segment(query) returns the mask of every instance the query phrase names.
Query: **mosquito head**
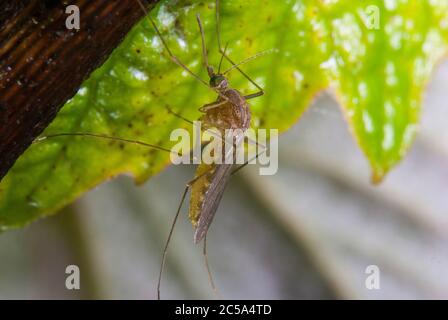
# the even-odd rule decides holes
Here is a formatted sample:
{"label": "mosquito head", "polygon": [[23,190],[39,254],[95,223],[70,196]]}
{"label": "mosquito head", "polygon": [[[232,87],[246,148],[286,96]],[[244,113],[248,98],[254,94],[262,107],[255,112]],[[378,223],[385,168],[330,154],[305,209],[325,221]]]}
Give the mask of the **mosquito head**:
{"label": "mosquito head", "polygon": [[215,89],[222,90],[226,89],[228,86],[228,82],[226,78],[221,74],[212,74],[210,78],[210,86]]}

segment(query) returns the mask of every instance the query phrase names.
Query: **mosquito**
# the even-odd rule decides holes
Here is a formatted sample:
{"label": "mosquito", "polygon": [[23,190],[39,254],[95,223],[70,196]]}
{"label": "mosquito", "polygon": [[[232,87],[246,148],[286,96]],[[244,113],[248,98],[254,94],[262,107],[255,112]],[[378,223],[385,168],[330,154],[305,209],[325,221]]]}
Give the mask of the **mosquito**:
{"label": "mosquito", "polygon": [[[251,114],[250,107],[247,101],[264,95],[264,90],[242,70],[240,66],[268,52],[270,50],[263,51],[247,58],[238,63],[234,62],[226,52],[227,44],[223,47],[221,42],[220,29],[219,0],[215,2],[216,16],[216,33],[219,53],[221,57],[217,71],[209,64],[204,29],[198,13],[196,18],[201,36],[203,62],[209,78],[208,83],[184,64],[173,54],[157,26],[140,0],[136,0],[139,4],[149,22],[154,29],[170,59],[189,74],[209,89],[213,90],[217,95],[217,99],[210,103],[205,104],[198,110],[203,114],[199,119],[203,125],[204,129],[216,128],[219,132],[224,133],[226,129],[238,129],[239,135],[234,137],[234,150],[238,141],[244,141],[244,133],[250,126]],[[248,143],[256,144],[262,150],[253,158],[238,166],[232,163],[208,164],[202,163],[198,165],[194,178],[187,182],[167,237],[163,251],[157,285],[157,299],[160,299],[161,281],[169,245],[181,210],[189,191],[191,191],[189,211],[189,217],[194,229],[193,243],[197,244],[203,240],[203,255],[211,286],[215,293],[219,296],[211,274],[207,256],[206,243],[207,232],[217,210],[230,176],[266,151],[266,146],[248,139]],[[64,136],[81,136],[112,140],[134,144],[172,153],[173,151],[162,147],[135,140],[115,137],[92,133],[59,133],[38,138],[39,141],[49,138]],[[258,89],[255,93],[244,95],[237,90],[230,87],[226,74],[235,69]],[[232,66],[226,70],[221,72],[223,59],[227,60]],[[193,125],[192,121],[168,109],[170,113]]]}

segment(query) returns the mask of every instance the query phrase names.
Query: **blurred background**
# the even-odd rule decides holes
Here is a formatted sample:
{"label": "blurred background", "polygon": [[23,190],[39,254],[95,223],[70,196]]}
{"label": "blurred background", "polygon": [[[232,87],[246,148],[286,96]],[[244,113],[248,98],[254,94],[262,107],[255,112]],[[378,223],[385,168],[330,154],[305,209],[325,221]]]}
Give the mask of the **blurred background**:
{"label": "blurred background", "polygon": [[[231,179],[208,235],[209,262],[219,291],[224,299],[387,299],[448,298],[448,113],[447,100],[448,62],[438,66],[425,95],[421,129],[414,145],[402,163],[389,174],[380,186],[370,185],[370,170],[367,162],[351,136],[337,104],[329,91],[321,93],[300,121],[279,139],[279,172],[273,176],[259,176],[257,166],[248,166]],[[171,166],[142,186],[135,186],[131,178],[121,177],[100,186],[57,215],[41,220],[22,229],[0,234],[0,299],[154,299],[157,279],[163,245],[185,184],[194,175],[194,167]],[[193,244],[193,234],[185,206],[173,238],[162,283],[162,299],[214,299],[209,283],[202,256],[202,246]],[[66,265],[77,264],[81,272],[81,290],[65,289]],[[374,264],[380,268],[380,290],[366,289],[366,267]]]}

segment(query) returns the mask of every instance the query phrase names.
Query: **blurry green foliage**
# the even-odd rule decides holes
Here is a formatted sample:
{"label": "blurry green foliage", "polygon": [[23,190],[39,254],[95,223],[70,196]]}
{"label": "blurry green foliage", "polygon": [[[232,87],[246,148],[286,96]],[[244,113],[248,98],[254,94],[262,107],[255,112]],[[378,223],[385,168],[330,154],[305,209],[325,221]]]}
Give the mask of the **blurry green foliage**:
{"label": "blurry green foliage", "polygon": [[[446,54],[448,35],[448,1],[422,1],[409,0],[385,1],[376,0],[366,1],[336,0],[328,1],[299,0],[295,1],[223,1],[220,12],[223,43],[229,42],[228,53],[236,62],[267,49],[274,49],[272,53],[245,64],[242,68],[265,89],[267,95],[250,101],[253,112],[253,126],[286,130],[295,123],[319,91],[331,87],[340,102],[351,130],[371,165],[374,180],[379,181],[405,154],[412,142],[418,125],[423,90],[436,63]],[[129,34],[104,65],[95,71],[79,90],[76,96],[67,103],[45,133],[90,132],[143,141],[170,147],[169,135],[172,129],[187,125],[166,111],[168,106],[190,119],[198,119],[200,106],[216,99],[216,94],[202,85],[169,60],[160,42],[147,20],[143,20]],[[143,182],[167,165],[169,155],[156,150],[120,143],[80,137],[59,137],[31,146],[0,184],[0,229],[19,226],[64,206],[89,189],[107,179],[122,173],[132,174],[138,182]],[[214,1],[163,1],[151,13],[173,52],[194,71],[206,78],[201,58],[200,36],[194,14],[199,13],[204,23],[210,62],[217,65],[220,59],[215,32]],[[231,85],[246,94],[255,90],[236,70],[229,74]]]}

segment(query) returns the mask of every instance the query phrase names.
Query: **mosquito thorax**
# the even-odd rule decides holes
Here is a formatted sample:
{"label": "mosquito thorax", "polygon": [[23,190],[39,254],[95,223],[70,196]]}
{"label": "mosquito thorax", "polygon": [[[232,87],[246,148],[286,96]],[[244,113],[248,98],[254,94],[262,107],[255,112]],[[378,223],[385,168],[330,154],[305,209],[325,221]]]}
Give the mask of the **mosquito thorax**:
{"label": "mosquito thorax", "polygon": [[221,74],[214,74],[210,76],[210,85],[211,87],[219,90],[223,90],[227,89],[228,85],[228,82],[226,78]]}

